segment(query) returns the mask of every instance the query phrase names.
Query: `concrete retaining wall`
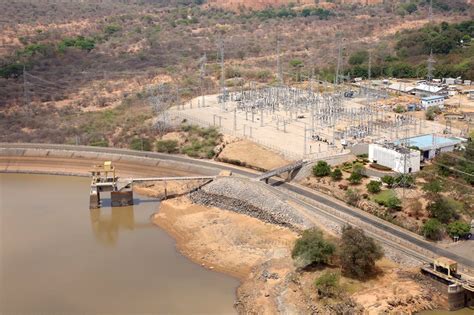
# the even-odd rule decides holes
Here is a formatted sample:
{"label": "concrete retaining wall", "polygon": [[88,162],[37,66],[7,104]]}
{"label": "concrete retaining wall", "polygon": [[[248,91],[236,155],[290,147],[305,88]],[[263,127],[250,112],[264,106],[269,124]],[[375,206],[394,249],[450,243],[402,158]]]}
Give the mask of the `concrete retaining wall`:
{"label": "concrete retaining wall", "polygon": [[369,144],[365,143],[358,143],[348,148],[352,154],[357,155],[368,154],[369,150]]}

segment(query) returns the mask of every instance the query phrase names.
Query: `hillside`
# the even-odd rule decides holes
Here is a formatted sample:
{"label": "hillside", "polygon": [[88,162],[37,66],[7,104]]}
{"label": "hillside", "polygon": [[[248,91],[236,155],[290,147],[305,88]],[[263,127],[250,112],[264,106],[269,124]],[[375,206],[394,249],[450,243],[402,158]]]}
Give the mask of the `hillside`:
{"label": "hillside", "polygon": [[[428,23],[426,2],[419,0],[415,11],[402,5],[380,4],[371,6],[345,5],[323,8],[312,5],[254,10],[231,11],[199,5],[191,1],[99,1],[85,0],[80,2],[61,0],[35,2],[24,0],[15,0],[0,4],[2,27],[0,31],[0,126],[6,132],[2,134],[0,141],[35,141],[80,143],[87,144],[107,139],[115,145],[127,146],[130,139],[137,135],[150,132],[131,108],[140,108],[143,117],[149,118],[152,112],[147,97],[158,94],[157,85],[165,83],[168,89],[159,92],[175,95],[177,88],[180,92],[180,100],[186,100],[199,94],[203,85],[205,92],[211,94],[217,91],[220,74],[217,51],[219,36],[223,39],[225,54],[225,74],[230,84],[235,78],[266,83],[276,82],[276,41],[280,40],[281,60],[285,82],[291,84],[304,79],[313,71],[321,78],[332,80],[337,57],[338,42],[343,46],[344,69],[355,76],[367,66],[365,58],[357,65],[349,64],[350,57],[360,51],[372,50],[379,60],[393,60],[392,69],[402,62],[423,69],[427,57],[426,50],[414,56],[398,56],[401,50],[396,44],[406,37],[405,30],[416,32]],[[452,0],[449,8],[434,5],[434,23],[447,22],[451,24],[469,20],[471,13],[462,0]],[[449,64],[451,56],[457,55],[455,64],[470,65],[463,62],[463,58],[468,58],[471,50],[456,48],[437,59],[440,65]],[[200,60],[205,53],[207,58],[206,73],[202,84],[200,80]],[[128,117],[127,122],[111,128],[124,117]],[[106,122],[95,123],[106,116]],[[410,74],[422,75],[421,71]]]}
{"label": "hillside", "polygon": [[300,0],[296,1],[288,0],[228,0],[230,1],[222,0],[209,0],[205,3],[210,7],[213,7],[234,10],[235,11],[243,9],[247,9],[260,10],[269,7],[276,7],[292,5],[301,6],[306,6],[317,5],[326,8],[333,8],[339,5],[374,5],[383,3],[383,0],[338,0],[334,1],[318,0]]}

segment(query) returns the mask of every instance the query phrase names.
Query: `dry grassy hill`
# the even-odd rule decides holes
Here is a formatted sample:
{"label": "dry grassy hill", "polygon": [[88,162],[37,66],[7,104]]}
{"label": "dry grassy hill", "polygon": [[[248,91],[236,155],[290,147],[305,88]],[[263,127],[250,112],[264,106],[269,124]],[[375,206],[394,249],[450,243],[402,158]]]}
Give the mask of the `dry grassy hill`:
{"label": "dry grassy hill", "polygon": [[299,0],[295,1],[291,0],[209,0],[205,3],[211,7],[223,8],[225,9],[238,10],[244,8],[257,10],[262,9],[268,7],[276,7],[288,5],[293,4],[297,6],[301,6],[316,5],[326,8],[332,8],[340,4],[347,5],[347,4],[370,5],[374,5],[383,3],[383,0],[338,0],[334,1],[318,0]]}

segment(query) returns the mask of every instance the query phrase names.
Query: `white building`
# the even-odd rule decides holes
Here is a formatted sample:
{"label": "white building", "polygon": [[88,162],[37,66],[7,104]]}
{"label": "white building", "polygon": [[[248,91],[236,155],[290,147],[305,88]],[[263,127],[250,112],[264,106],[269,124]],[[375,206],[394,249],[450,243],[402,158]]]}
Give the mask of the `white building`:
{"label": "white building", "polygon": [[[461,145],[462,142],[467,140],[461,138],[453,137],[446,137],[440,136],[433,134],[425,134],[427,135],[422,135],[404,139],[409,147],[414,147],[418,148],[421,153],[422,159],[425,160],[434,158],[437,154],[447,152],[451,152]],[[398,140],[393,143],[396,145],[400,145],[403,140]]]}
{"label": "white building", "polygon": [[420,96],[425,97],[425,96],[440,95],[447,95],[447,86],[443,86],[435,85],[431,84],[421,83],[415,86],[410,92],[411,94]]}
{"label": "white building", "polygon": [[396,172],[403,173],[409,173],[418,172],[420,169],[420,151],[407,148],[391,144],[387,145],[374,144],[370,144],[368,157],[370,161],[389,168]]}
{"label": "white building", "polygon": [[421,98],[421,105],[423,109],[428,109],[429,107],[436,106],[440,108],[443,108],[445,99],[444,96],[427,96],[429,97],[425,97]]}

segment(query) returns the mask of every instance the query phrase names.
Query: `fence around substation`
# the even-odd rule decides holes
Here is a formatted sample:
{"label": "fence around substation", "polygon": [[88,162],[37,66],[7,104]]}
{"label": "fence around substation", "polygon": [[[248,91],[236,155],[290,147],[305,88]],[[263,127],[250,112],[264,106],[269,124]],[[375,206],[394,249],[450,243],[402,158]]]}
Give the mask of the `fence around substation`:
{"label": "fence around substation", "polygon": [[170,114],[181,119],[185,119],[190,122],[195,123],[201,126],[208,127],[215,127],[227,134],[237,137],[248,139],[270,150],[280,154],[287,158],[291,160],[299,160],[303,158],[302,154],[300,155],[269,143],[243,133],[239,133],[222,126],[215,125],[211,122],[203,120],[187,114],[180,112],[174,111],[169,113]]}

